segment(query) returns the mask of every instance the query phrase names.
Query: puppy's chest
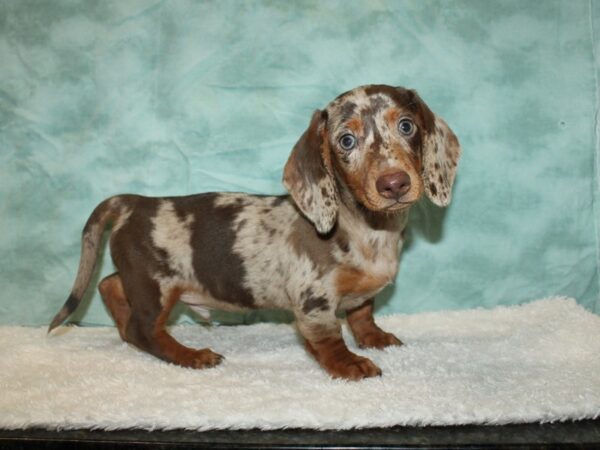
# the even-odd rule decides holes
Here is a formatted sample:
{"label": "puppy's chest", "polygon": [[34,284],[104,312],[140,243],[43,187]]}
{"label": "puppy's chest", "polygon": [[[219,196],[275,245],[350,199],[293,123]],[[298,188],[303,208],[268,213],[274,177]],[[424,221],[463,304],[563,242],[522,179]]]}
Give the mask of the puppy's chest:
{"label": "puppy's chest", "polygon": [[384,235],[374,236],[369,238],[357,239],[353,242],[347,254],[340,258],[340,264],[335,270],[334,278],[336,290],[342,303],[355,300],[360,300],[372,297],[393,281],[398,271],[398,264],[401,242],[396,234]]}

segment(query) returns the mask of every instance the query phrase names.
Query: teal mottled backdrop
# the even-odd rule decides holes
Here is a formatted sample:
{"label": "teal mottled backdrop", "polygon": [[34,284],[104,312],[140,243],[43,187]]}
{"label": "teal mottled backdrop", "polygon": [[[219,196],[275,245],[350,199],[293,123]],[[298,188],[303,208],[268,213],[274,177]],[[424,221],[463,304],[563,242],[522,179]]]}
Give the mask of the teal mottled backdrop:
{"label": "teal mottled backdrop", "polygon": [[[518,303],[553,294],[571,295],[588,308],[599,312],[599,221],[598,146],[596,133],[600,8],[598,0],[416,1],[66,1],[0,0],[0,324],[45,325],[64,301],[72,285],[78,261],[80,231],[91,210],[103,198],[123,191],[158,196],[217,190],[282,193],[281,172],[289,151],[308,123],[312,111],[347,89],[365,83],[383,83],[416,88],[432,109],[447,120],[461,140],[464,151],[451,207],[443,211],[424,201],[412,211],[409,239],[395,286],[384,291],[379,301],[380,313],[485,307]],[[112,324],[95,293],[77,317],[87,324]],[[113,267],[106,254],[100,271],[107,275]]]}

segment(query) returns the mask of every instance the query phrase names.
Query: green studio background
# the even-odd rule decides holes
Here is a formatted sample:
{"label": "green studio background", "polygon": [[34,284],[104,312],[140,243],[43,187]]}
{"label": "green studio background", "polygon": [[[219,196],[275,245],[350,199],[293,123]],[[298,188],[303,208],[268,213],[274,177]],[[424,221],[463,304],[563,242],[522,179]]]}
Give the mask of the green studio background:
{"label": "green studio background", "polygon": [[[600,3],[596,0],[472,1],[129,1],[51,1],[1,0],[0,11],[0,324],[46,325],[68,296],[78,265],[81,229],[96,203],[112,194],[130,192],[151,195],[181,195],[206,191],[243,191],[268,194],[282,194],[281,170],[292,147],[306,127],[312,113],[340,93],[361,84],[383,83],[416,88],[433,110],[446,119],[460,138],[464,152],[451,206],[444,211],[424,200],[411,211],[411,227],[397,282],[379,297],[379,313],[456,309],[514,304],[556,294],[572,296],[587,308],[600,313],[599,276],[598,144],[595,125],[598,97]],[[113,324],[92,288],[79,317],[85,324]],[[112,273],[112,264],[106,252],[99,277]]]}

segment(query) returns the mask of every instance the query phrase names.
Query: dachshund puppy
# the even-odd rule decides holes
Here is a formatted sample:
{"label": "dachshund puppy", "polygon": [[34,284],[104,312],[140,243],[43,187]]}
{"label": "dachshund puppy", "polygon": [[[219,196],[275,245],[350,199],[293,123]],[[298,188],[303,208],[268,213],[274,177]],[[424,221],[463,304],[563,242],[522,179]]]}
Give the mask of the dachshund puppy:
{"label": "dachshund puppy", "polygon": [[48,328],[50,332],[76,310],[89,283],[97,259],[104,230],[111,223],[110,250],[117,272],[102,280],[98,288],[123,340],[168,362],[195,369],[216,366],[223,357],[209,349],[192,349],[178,343],[165,328],[172,307],[180,300],[205,316],[212,309],[235,311],[258,308],[281,308],[293,311],[307,350],[332,377],[354,380],[381,375],[380,369],[370,360],[351,352],[344,342],[336,312],[345,311],[352,334],[361,348],[379,348],[403,344],[397,337],[378,328],[373,317],[373,297],[395,278],[409,209],[424,193],[438,206],[448,205],[460,153],[459,141],[446,123],[432,112],[413,90],[382,85],[361,86],[339,96],[322,110],[315,111],[306,130],[293,149],[284,169],[283,182],[290,196],[260,196],[241,193],[209,193],[180,197],[151,198],[134,195],[117,195],[98,204],[83,229],[81,261],[71,294]]}

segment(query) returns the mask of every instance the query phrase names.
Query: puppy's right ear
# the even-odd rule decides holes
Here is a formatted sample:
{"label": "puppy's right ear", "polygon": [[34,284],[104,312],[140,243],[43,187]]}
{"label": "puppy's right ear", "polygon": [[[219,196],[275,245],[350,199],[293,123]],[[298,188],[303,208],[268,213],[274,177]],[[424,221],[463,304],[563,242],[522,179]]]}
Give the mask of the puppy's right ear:
{"label": "puppy's right ear", "polygon": [[332,169],[331,158],[326,132],[327,115],[325,111],[316,110],[313,115],[309,126],[294,147],[284,169],[283,184],[290,193],[297,206],[308,219],[312,222],[319,233],[326,234],[332,229],[336,221],[338,209],[338,196]]}

